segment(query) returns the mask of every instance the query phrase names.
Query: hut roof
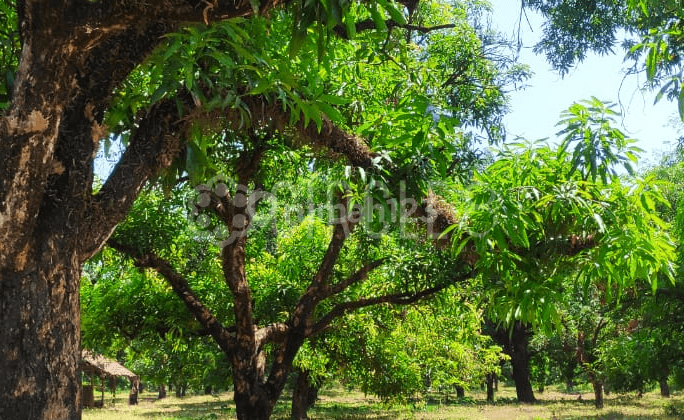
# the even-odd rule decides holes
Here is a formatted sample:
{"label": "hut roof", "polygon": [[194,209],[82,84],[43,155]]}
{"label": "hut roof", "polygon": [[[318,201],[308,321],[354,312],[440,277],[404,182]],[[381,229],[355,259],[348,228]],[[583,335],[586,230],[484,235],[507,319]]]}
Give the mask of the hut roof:
{"label": "hut roof", "polygon": [[134,380],[138,378],[138,376],[120,364],[113,360],[107,358],[101,355],[97,355],[88,350],[82,350],[82,356],[81,367],[84,372],[90,374],[96,374],[99,376],[105,375],[110,376],[125,377],[129,379]]}

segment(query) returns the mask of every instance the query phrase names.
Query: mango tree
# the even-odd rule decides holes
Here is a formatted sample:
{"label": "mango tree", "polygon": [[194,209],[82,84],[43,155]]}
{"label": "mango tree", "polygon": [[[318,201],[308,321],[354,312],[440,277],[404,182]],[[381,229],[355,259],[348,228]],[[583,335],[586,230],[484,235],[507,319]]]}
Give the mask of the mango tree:
{"label": "mango tree", "polygon": [[[616,316],[619,323],[621,334],[615,336],[600,349],[607,378],[613,389],[624,391],[635,391],[642,392],[655,382],[659,384],[662,395],[666,397],[670,394],[668,381],[674,379],[680,384],[682,380],[682,328],[681,307],[684,294],[682,290],[681,275],[682,248],[678,245],[677,252],[678,267],[674,284],[660,283],[655,291],[642,286],[637,286],[621,300],[620,310]],[[678,152],[647,172],[659,180],[659,186],[670,205],[660,205],[657,209],[662,218],[671,223],[673,235],[678,243],[681,243],[682,229],[681,183],[683,172],[681,156]]]}
{"label": "mango tree", "polygon": [[666,204],[652,179],[630,178],[624,182],[613,169],[616,165],[628,165],[637,158],[627,138],[611,125],[615,112],[594,98],[584,103],[574,104],[564,115],[562,134],[566,135],[560,148],[553,149],[542,143],[510,145],[501,150],[493,164],[477,174],[463,206],[458,234],[454,234],[454,251],[458,254],[468,247],[478,253],[476,268],[483,277],[491,317],[504,327],[499,335],[503,344],[507,343],[512,360],[519,400],[529,402],[534,401],[529,375],[528,338],[535,328],[549,329],[560,325],[559,303],[564,302],[563,291],[572,277],[586,287],[599,287],[609,299],[641,279],[656,288],[659,274],[672,278],[674,249],[666,230],[668,225],[657,216],[656,204]]}
{"label": "mango tree", "polygon": [[[79,375],[79,281],[81,264],[100,250],[118,223],[124,218],[145,182],[176,162],[175,169],[194,175],[203,171],[202,159],[203,145],[189,140],[195,118],[208,118],[207,110],[220,108],[232,127],[244,126],[247,120],[270,120],[278,127],[288,126],[300,134],[298,140],[332,150],[370,168],[371,155],[356,147],[361,143],[334,124],[337,115],[320,96],[321,91],[296,91],[287,63],[302,63],[307,75],[315,75],[316,62],[326,57],[326,45],[333,39],[348,40],[363,32],[374,32],[375,41],[367,43],[365,57],[383,58],[388,51],[383,39],[394,40],[398,27],[414,34],[432,31],[412,20],[419,2],[302,2],[252,1],[246,2],[206,1],[124,2],[71,0],[61,1],[2,1],[4,45],[2,61],[4,108],[0,146],[0,241],[1,311],[0,368],[7,379],[0,384],[0,414],[31,418],[80,418]],[[202,42],[222,41],[221,51],[229,53],[204,62],[204,74],[195,68],[159,65],[176,53],[191,54],[195,46],[182,37],[169,35],[180,30],[203,35]],[[103,138],[122,137],[128,144],[114,171],[100,188],[94,184],[93,161]],[[277,39],[280,68],[269,67],[257,47],[268,39]],[[242,25],[258,14],[261,30],[248,34]],[[289,21],[289,29],[270,31],[265,22],[280,19]],[[318,48],[300,51],[311,30]],[[160,83],[162,69],[182,83]],[[497,97],[492,83],[474,83]],[[210,98],[203,93],[215,86],[221,94]],[[453,86],[468,80],[454,71]],[[251,158],[242,155],[238,160],[248,168]],[[139,71],[140,64],[152,66],[152,71]],[[253,342],[251,331],[239,336]],[[330,115],[323,119],[316,103]],[[213,82],[226,74],[223,84]]]}

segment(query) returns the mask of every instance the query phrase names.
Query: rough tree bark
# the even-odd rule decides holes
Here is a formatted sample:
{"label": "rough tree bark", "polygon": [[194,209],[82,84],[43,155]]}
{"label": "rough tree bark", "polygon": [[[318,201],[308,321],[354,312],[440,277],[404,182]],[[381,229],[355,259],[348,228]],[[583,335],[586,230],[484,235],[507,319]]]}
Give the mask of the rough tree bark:
{"label": "rough tree bark", "polygon": [[603,388],[603,384],[591,375],[590,374],[590,379],[593,388],[595,401],[595,409],[601,409],[604,407]]}
{"label": "rough tree bark", "polygon": [[[85,0],[56,1],[18,0],[17,5],[21,50],[10,106],[0,122],[0,323],[0,370],[4,378],[0,383],[0,418],[45,419],[80,419],[80,379],[79,280],[81,264],[101,248],[115,226],[125,215],[145,180],[168,164],[178,149],[177,131],[173,126],[175,111],[159,107],[139,121],[138,132],[147,131],[132,141],[117,170],[98,194],[93,195],[93,177],[92,164],[99,142],[108,132],[101,124],[112,93],[132,69],[143,60],[168,32],[175,30],[180,22],[215,20],[254,13],[250,2],[214,1],[209,9],[204,1],[169,0],[164,2],[108,1],[93,2]],[[273,4],[265,0],[263,9]]]}
{"label": "rough tree bark", "polygon": [[513,349],[511,356],[511,362],[513,369],[513,377],[516,387],[516,394],[519,401],[525,403],[534,403],[536,400],[530,380],[530,359],[528,349],[528,338],[527,334],[514,332],[511,345]]}

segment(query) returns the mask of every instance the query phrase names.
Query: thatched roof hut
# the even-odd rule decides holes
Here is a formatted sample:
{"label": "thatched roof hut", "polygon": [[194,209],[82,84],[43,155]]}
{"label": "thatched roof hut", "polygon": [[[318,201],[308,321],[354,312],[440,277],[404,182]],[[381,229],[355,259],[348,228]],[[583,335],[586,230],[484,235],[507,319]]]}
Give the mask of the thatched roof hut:
{"label": "thatched roof hut", "polygon": [[[94,353],[88,350],[82,350],[81,365],[81,370],[90,377],[96,376],[102,378],[109,377],[113,379],[114,387],[116,387],[116,377],[125,377],[131,381],[131,391],[129,397],[129,403],[133,404],[137,403],[137,399],[139,379],[137,375],[115,361]],[[104,399],[104,382],[102,382],[102,401],[99,405],[94,402],[92,385],[83,388],[83,405],[87,407],[98,405],[102,406]]]}
{"label": "thatched roof hut", "polygon": [[138,379],[138,376],[117,362],[100,355],[95,354],[88,350],[82,350],[82,357],[81,368],[83,372],[89,375],[116,377],[125,377],[133,382]]}

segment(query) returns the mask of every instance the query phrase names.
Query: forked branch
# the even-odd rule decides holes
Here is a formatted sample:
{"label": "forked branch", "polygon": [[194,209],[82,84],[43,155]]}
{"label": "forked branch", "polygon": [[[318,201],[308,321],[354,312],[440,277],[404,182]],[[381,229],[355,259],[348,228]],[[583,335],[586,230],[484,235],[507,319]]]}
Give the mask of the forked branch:
{"label": "forked branch", "polygon": [[360,299],[335,305],[327,314],[322,317],[310,328],[306,332],[307,337],[317,334],[328,328],[332,321],[354,310],[370,306],[386,303],[400,305],[412,304],[437,293],[456,283],[467,280],[475,274],[475,270],[471,270],[455,278],[450,282],[430,287],[417,292],[408,292],[385,295]]}
{"label": "forked branch", "polygon": [[222,350],[228,354],[233,351],[235,344],[235,339],[230,334],[227,328],[224,327],[194,293],[187,281],[181,274],[177,272],[169,262],[148,251],[142,252],[128,245],[119,242],[113,239],[109,239],[106,244],[133,259],[136,266],[143,268],[152,268],[165,278],[175,293],[183,302],[188,309],[195,317],[200,324],[210,333]]}
{"label": "forked branch", "polygon": [[169,166],[180,151],[182,126],[179,122],[178,110],[175,101],[167,100],[154,105],[140,122],[130,141],[129,145],[113,172],[100,190],[92,199],[87,211],[88,217],[84,227],[87,231],[83,233],[83,243],[80,256],[83,261],[99,251],[118,223],[122,221],[135,200],[144,183],[161,169]]}

